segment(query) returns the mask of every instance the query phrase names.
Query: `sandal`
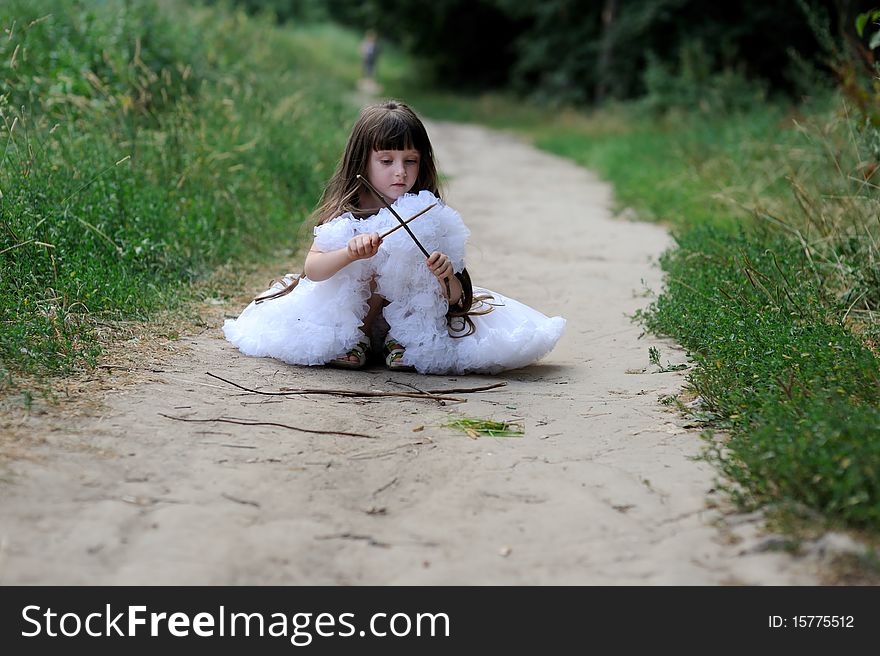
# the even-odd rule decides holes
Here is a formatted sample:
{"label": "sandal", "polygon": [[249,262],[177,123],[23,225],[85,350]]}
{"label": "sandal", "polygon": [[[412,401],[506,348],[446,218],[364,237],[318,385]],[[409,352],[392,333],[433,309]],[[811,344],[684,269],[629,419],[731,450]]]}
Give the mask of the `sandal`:
{"label": "sandal", "polygon": [[341,368],[354,369],[360,369],[364,367],[367,361],[367,358],[370,347],[370,341],[362,331],[361,336],[357,344],[344,355],[329,361],[327,365]]}
{"label": "sandal", "polygon": [[405,347],[395,340],[390,338],[385,341],[384,348],[386,367],[391,370],[410,371],[415,371],[413,366],[404,364],[400,362],[405,352]]}

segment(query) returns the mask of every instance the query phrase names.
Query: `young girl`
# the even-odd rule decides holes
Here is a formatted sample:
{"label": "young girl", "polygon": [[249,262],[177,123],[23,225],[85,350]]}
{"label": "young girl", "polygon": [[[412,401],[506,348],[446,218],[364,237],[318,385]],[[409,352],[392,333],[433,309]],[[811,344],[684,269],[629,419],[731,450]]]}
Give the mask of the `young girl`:
{"label": "young girl", "polygon": [[[471,372],[494,373],[527,365],[549,353],[563,332],[565,319],[550,317],[496,292],[472,287],[464,265],[465,245],[469,232],[456,211],[440,202],[433,150],[422,122],[407,105],[391,101],[364,108],[355,124],[344,153],[315,213],[318,222],[302,276],[289,275],[248,306],[237,319],[224,322],[225,337],[247,355],[277,358],[292,364],[364,367],[375,333],[385,327],[383,357],[390,369],[414,369],[421,373],[452,374]],[[431,254],[427,258],[404,228],[386,234],[400,223],[386,203],[404,220],[436,204],[406,226]]]}

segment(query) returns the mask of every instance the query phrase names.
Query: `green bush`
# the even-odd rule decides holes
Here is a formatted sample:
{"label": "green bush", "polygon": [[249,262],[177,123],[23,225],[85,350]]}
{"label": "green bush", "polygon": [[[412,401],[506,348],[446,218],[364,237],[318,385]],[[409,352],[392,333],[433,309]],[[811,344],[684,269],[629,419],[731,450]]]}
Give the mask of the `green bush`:
{"label": "green bush", "polygon": [[711,54],[700,41],[685,42],[680,49],[677,62],[667,63],[649,52],[643,80],[645,92],[639,102],[653,112],[661,113],[674,109],[683,109],[694,112],[713,115],[748,111],[763,103],[767,96],[767,84],[759,79],[750,80],[742,67],[721,67],[714,62]]}
{"label": "green bush", "polygon": [[716,229],[695,227],[678,236],[678,248],[665,254],[662,264],[668,281],[664,292],[640,317],[653,332],[672,335],[691,352],[696,365],[688,381],[731,438],[713,456],[725,473],[742,486],[742,497],[763,502],[794,501],[853,525],[880,529],[880,488],[876,476],[880,463],[880,362],[843,323],[841,308],[816,285],[799,244],[771,231],[759,230],[734,234]]}

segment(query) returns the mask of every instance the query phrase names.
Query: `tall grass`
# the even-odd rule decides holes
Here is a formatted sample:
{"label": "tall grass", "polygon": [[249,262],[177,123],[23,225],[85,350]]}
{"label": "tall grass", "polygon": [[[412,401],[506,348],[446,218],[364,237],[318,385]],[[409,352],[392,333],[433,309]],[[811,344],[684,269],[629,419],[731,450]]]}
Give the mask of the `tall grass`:
{"label": "tall grass", "polygon": [[207,9],[163,2],[13,0],[0,6],[0,293],[0,383],[9,391],[21,376],[53,376],[93,364],[100,351],[100,334],[112,333],[114,320],[147,318],[154,310],[179,303],[191,283],[222,263],[252,260],[285,245],[294,247],[299,226],[312,207],[343,146],[353,110],[346,98],[358,74],[357,37],[332,27],[279,28],[269,21],[220,8]]}
{"label": "tall grass", "polygon": [[876,312],[880,307],[880,177],[880,161],[868,142],[877,129],[859,124],[852,108],[844,103],[839,114],[811,117],[798,127],[810,146],[802,156],[789,158],[787,178],[797,205],[796,209],[774,207],[772,203],[754,208],[756,216],[771,223],[799,244],[808,265],[806,273],[812,277],[815,283],[845,307],[842,317],[868,336],[878,331]]}
{"label": "tall grass", "polygon": [[727,231],[715,234],[696,223],[679,232],[679,249],[666,255],[663,265],[669,280],[665,291],[643,317],[649,329],[675,336],[693,352],[699,365],[689,381],[731,433],[723,448],[716,443],[709,456],[736,486],[731,488],[739,500],[752,503],[783,503],[817,511],[834,523],[880,531],[880,362],[877,358],[878,251],[880,196],[875,164],[865,157],[868,148],[845,100],[833,111],[817,112],[793,124],[787,142],[774,159],[786,193],[762,193],[747,204],[753,218],[737,235]]}

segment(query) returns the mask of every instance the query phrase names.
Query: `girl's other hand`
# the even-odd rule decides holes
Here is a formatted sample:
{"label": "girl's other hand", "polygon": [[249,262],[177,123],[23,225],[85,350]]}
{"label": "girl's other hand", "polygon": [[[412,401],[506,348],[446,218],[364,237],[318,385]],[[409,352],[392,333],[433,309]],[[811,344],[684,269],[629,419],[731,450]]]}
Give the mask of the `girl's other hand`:
{"label": "girl's other hand", "polygon": [[431,254],[427,260],[427,265],[432,274],[442,281],[445,278],[450,278],[454,275],[452,263],[446,255],[436,251]]}
{"label": "girl's other hand", "polygon": [[349,240],[347,246],[349,257],[353,260],[357,260],[370,258],[376,254],[382,242],[382,240],[378,233],[367,233],[356,236]]}

